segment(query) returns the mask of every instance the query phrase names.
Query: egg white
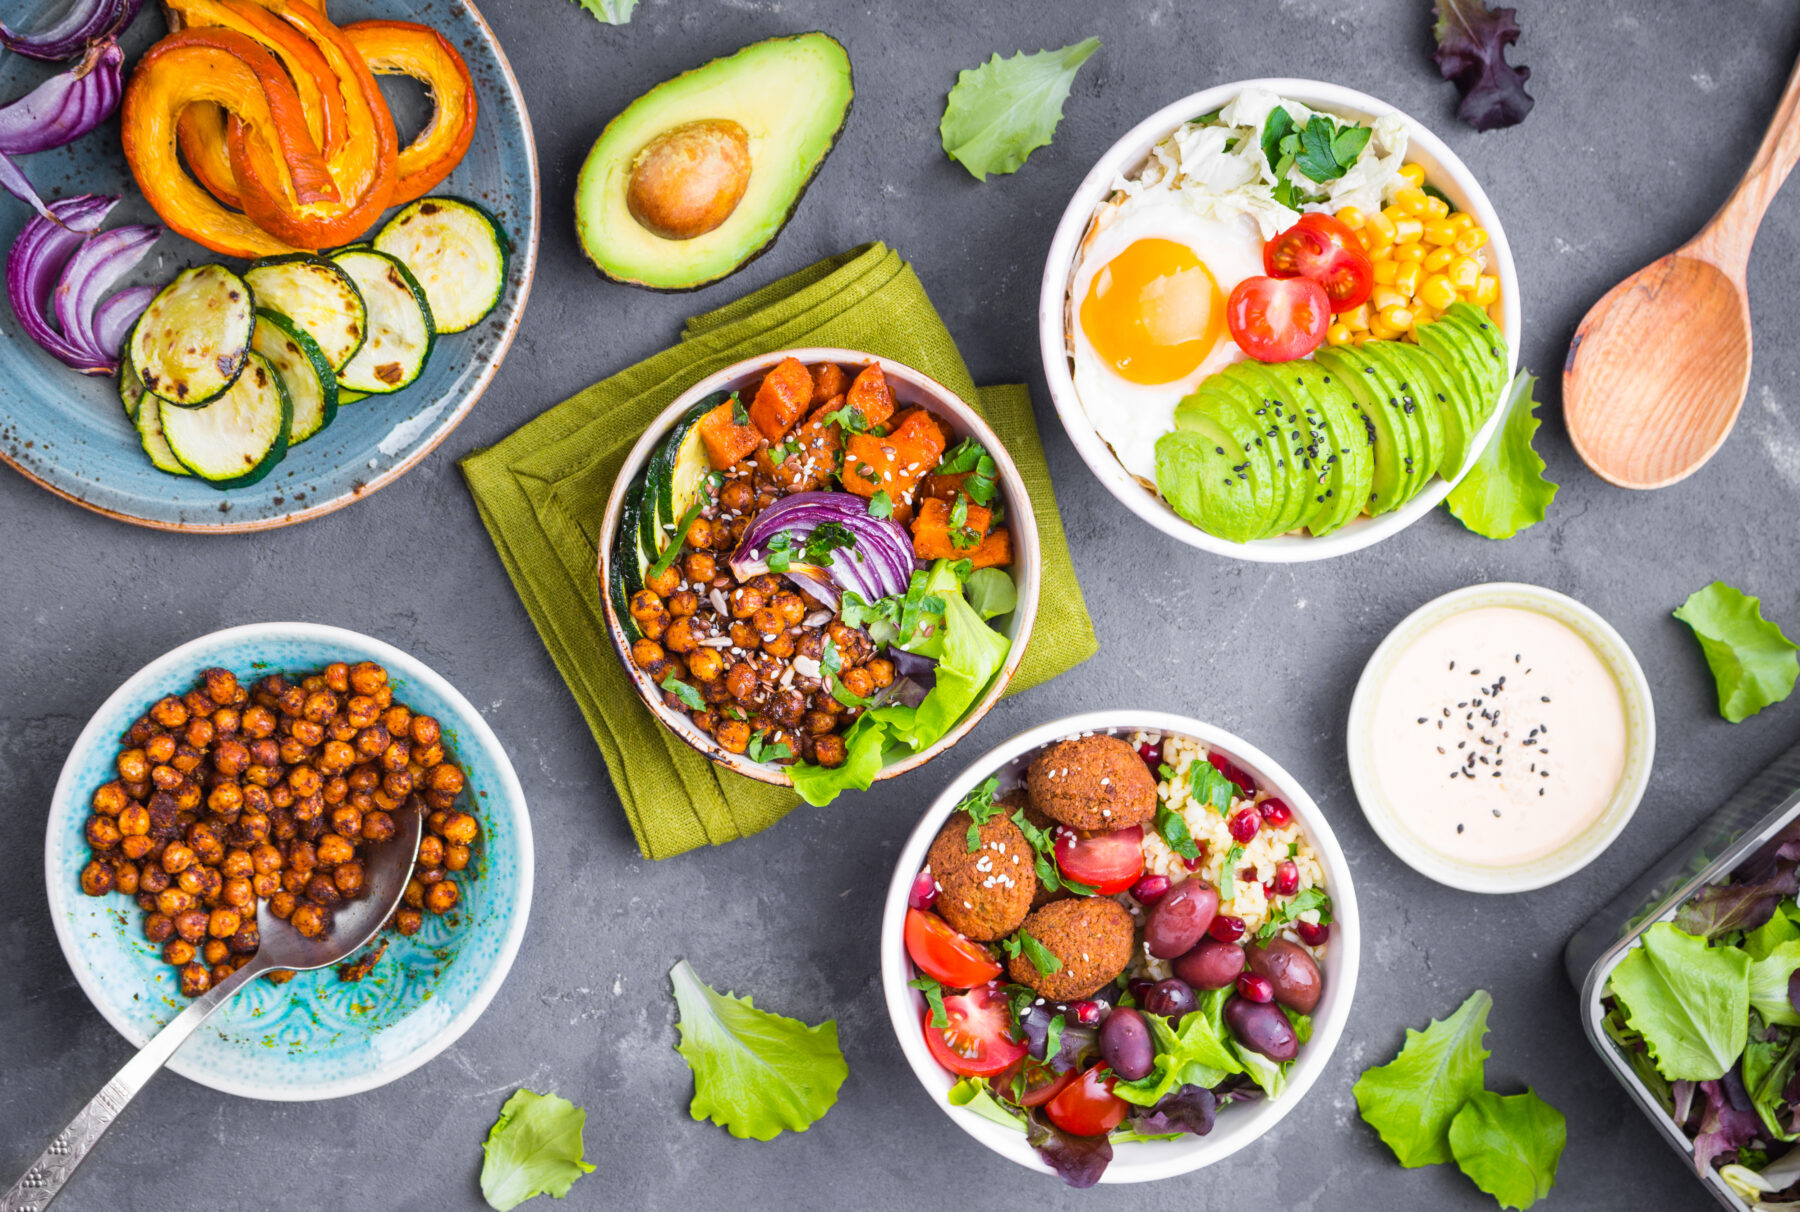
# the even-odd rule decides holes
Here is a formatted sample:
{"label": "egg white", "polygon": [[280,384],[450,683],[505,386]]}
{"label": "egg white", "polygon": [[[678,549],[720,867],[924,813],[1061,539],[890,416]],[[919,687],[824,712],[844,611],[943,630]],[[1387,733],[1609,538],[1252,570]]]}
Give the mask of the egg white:
{"label": "egg white", "polygon": [[1174,191],[1158,190],[1124,198],[1097,215],[1072,279],[1069,316],[1074,388],[1092,425],[1127,470],[1144,481],[1155,483],[1155,440],[1172,429],[1175,406],[1208,376],[1246,356],[1223,328],[1218,341],[1200,365],[1183,379],[1155,385],[1138,384],[1121,377],[1093,347],[1081,325],[1080,312],[1095,275],[1127,247],[1140,239],[1161,238],[1187,247],[1207,268],[1225,299],[1242,279],[1262,274],[1263,237],[1253,216],[1235,212],[1217,218],[1200,215]]}

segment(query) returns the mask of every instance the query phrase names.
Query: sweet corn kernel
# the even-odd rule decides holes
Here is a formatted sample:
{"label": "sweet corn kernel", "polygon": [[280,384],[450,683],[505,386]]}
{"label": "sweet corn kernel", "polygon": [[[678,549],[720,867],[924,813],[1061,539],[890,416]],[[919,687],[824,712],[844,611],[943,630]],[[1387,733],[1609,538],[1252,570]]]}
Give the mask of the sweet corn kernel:
{"label": "sweet corn kernel", "polygon": [[1424,269],[1428,272],[1435,273],[1441,271],[1449,265],[1455,254],[1453,248],[1433,248],[1424,257],[1422,263]]}
{"label": "sweet corn kernel", "polygon": [[1360,331],[1367,331],[1371,318],[1371,309],[1368,303],[1364,302],[1356,307],[1339,314],[1337,320],[1353,330]]}
{"label": "sweet corn kernel", "polygon": [[1372,320],[1369,330],[1369,334],[1376,339],[1387,340],[1394,340],[1399,338],[1405,330],[1396,328],[1386,323],[1381,317],[1377,316]]}
{"label": "sweet corn kernel", "polygon": [[1373,263],[1373,275],[1376,284],[1392,286],[1395,282],[1400,262],[1392,259],[1383,259]]}
{"label": "sweet corn kernel", "polygon": [[1340,322],[1331,325],[1328,329],[1326,336],[1328,343],[1335,346],[1345,345],[1352,342],[1354,335],[1348,325]]}
{"label": "sweet corn kernel", "polygon": [[1382,309],[1378,317],[1378,321],[1397,332],[1404,332],[1411,329],[1414,323],[1414,314],[1410,308],[1403,306],[1390,306]]}
{"label": "sweet corn kernel", "polygon": [[1346,206],[1337,211],[1334,216],[1347,227],[1354,231],[1360,229],[1364,222],[1364,216],[1360,209],[1353,206]]}
{"label": "sweet corn kernel", "polygon": [[1413,261],[1402,262],[1393,281],[1395,288],[1406,294],[1409,298],[1417,294],[1419,284],[1423,276],[1420,265]]}
{"label": "sweet corn kernel", "polygon": [[1409,217],[1396,221],[1393,242],[1397,244],[1405,244],[1415,242],[1421,238],[1423,231],[1423,225],[1419,219]]}
{"label": "sweet corn kernel", "polygon": [[1396,229],[1393,218],[1384,211],[1367,216],[1361,234],[1366,236],[1372,233],[1378,236],[1381,244],[1392,243]]}
{"label": "sweet corn kernel", "polygon": [[1459,291],[1468,291],[1474,289],[1481,274],[1481,267],[1471,256],[1457,256],[1446,269],[1446,275]]}
{"label": "sweet corn kernel", "polygon": [[1444,199],[1428,195],[1423,218],[1441,220],[1447,218],[1450,210],[1449,205]]}
{"label": "sweet corn kernel", "polygon": [[1440,311],[1448,308],[1459,296],[1454,284],[1444,274],[1433,274],[1425,280],[1417,292],[1418,297],[1427,305]]}
{"label": "sweet corn kernel", "polygon": [[1424,169],[1416,163],[1406,163],[1398,171],[1398,175],[1404,179],[1414,188],[1422,186],[1424,179]]}
{"label": "sweet corn kernel", "polygon": [[1425,214],[1430,198],[1416,186],[1404,186],[1394,190],[1394,204],[1408,216],[1417,217]]}
{"label": "sweet corn kernel", "polygon": [[1381,213],[1393,222],[1397,222],[1405,218],[1412,217],[1404,208],[1397,203],[1392,203],[1382,208]]}
{"label": "sweet corn kernel", "polygon": [[1448,220],[1461,231],[1467,231],[1475,226],[1474,216],[1464,210],[1449,215]]}
{"label": "sweet corn kernel", "polygon": [[1449,246],[1457,243],[1462,234],[1448,221],[1440,219],[1424,223],[1423,236],[1425,242],[1435,246]]}
{"label": "sweet corn kernel", "polygon": [[1392,307],[1403,307],[1410,302],[1410,296],[1390,286],[1377,286],[1372,291],[1369,302],[1378,313],[1384,314]]}
{"label": "sweet corn kernel", "polygon": [[1483,274],[1478,276],[1472,291],[1470,301],[1480,307],[1487,307],[1494,303],[1499,295],[1499,285],[1497,276]]}
{"label": "sweet corn kernel", "polygon": [[1485,230],[1477,227],[1464,232],[1459,235],[1454,244],[1456,251],[1465,255],[1471,254],[1487,244],[1488,236]]}
{"label": "sweet corn kernel", "polygon": [[1437,319],[1437,313],[1429,307],[1415,301],[1412,308],[1415,332],[1419,326],[1427,324]]}
{"label": "sweet corn kernel", "polygon": [[1395,259],[1400,261],[1421,262],[1428,256],[1428,249],[1420,243],[1411,243],[1394,248],[1392,254]]}

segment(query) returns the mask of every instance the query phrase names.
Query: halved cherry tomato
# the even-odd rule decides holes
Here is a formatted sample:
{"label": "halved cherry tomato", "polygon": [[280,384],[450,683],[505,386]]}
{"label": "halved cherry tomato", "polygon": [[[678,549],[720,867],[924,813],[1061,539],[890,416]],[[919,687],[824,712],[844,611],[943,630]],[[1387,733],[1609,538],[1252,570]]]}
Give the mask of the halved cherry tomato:
{"label": "halved cherry tomato", "polygon": [[923,1015],[924,1033],[929,1048],[937,1062],[948,1070],[961,1076],[993,1077],[1019,1063],[1027,1054],[1026,1045],[1013,1041],[1011,1016],[1006,998],[994,984],[985,984],[964,993],[945,996],[943,1002],[949,1026],[942,1028],[932,1027],[930,1010]]}
{"label": "halved cherry tomato", "polygon": [[1263,362],[1283,362],[1298,359],[1312,352],[1324,340],[1331,318],[1330,300],[1323,287],[1309,278],[1281,278],[1255,276],[1244,279],[1234,288],[1227,303],[1227,322],[1234,340],[1250,357]]}
{"label": "halved cherry tomato", "polygon": [[1082,838],[1067,828],[1058,829],[1055,847],[1056,864],[1062,873],[1075,881],[1094,887],[1099,895],[1111,896],[1126,890],[1135,883],[1143,868],[1142,827],[1133,827],[1125,830]]}
{"label": "halved cherry tomato", "polygon": [[998,976],[1003,969],[983,947],[956,931],[936,915],[909,908],[904,929],[904,940],[909,955],[918,969],[947,987],[965,989],[984,984]]}
{"label": "halved cherry tomato", "polygon": [[1307,213],[1297,223],[1265,244],[1263,258],[1267,275],[1278,278],[1304,277],[1316,281],[1325,289],[1333,314],[1352,309],[1369,298],[1374,284],[1372,264],[1351,229],[1337,219],[1321,213]]}
{"label": "halved cherry tomato", "polygon": [[1099,1076],[1106,1070],[1104,1064],[1096,1064],[1081,1075],[1079,1080],[1067,1086],[1046,1104],[1045,1110],[1052,1123],[1065,1132],[1078,1136],[1099,1136],[1108,1133],[1124,1119],[1130,1106],[1111,1092],[1115,1078]]}
{"label": "halved cherry tomato", "polygon": [[1004,1076],[996,1083],[1001,1092],[1018,1104],[1027,1107],[1037,1107],[1049,1102],[1076,1080],[1080,1073],[1073,1069],[1058,1073],[1042,1062],[1027,1058],[1015,1073]]}

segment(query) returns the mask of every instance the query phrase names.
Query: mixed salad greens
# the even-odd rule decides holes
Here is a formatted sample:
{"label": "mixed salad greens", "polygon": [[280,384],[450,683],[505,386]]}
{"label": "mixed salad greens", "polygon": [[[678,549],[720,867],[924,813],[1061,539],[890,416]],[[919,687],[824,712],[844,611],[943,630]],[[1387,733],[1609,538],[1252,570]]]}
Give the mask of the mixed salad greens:
{"label": "mixed salad greens", "polygon": [[1776,624],[1762,617],[1760,600],[1717,580],[1691,595],[1673,615],[1693,629],[1717,684],[1720,715],[1734,724],[1790,696],[1800,673],[1800,648],[1787,638]]}

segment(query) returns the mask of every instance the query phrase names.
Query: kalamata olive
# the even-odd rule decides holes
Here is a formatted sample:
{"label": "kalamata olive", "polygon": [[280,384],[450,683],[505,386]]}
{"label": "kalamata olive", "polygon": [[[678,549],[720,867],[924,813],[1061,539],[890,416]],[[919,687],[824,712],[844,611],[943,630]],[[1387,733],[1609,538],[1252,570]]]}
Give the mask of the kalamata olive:
{"label": "kalamata olive", "polygon": [[1131,978],[1127,985],[1127,992],[1134,1001],[1141,1005],[1155,983],[1148,978]]}
{"label": "kalamata olive", "polygon": [[1232,984],[1245,967],[1246,959],[1244,949],[1236,943],[1226,943],[1209,937],[1203,939],[1193,950],[1173,961],[1171,966],[1174,974],[1197,989],[1210,990],[1224,988]]}
{"label": "kalamata olive", "polygon": [[1199,877],[1190,877],[1174,885],[1149,909],[1144,926],[1144,939],[1150,954],[1158,958],[1171,959],[1190,951],[1207,931],[1217,912],[1219,902],[1218,891]]}
{"label": "kalamata olive", "polygon": [[1098,1037],[1100,1052],[1116,1075],[1124,1080],[1134,1081],[1148,1075],[1153,1068],[1154,1048],[1149,1028],[1142,1015],[1130,1008],[1122,1008],[1113,1012],[1100,1027]]}
{"label": "kalamata olive", "polygon": [[1180,979],[1170,978],[1158,982],[1146,993],[1141,1002],[1144,1009],[1152,1013],[1178,1019],[1196,1009],[1198,1005],[1198,999],[1192,987]]}
{"label": "kalamata olive", "polygon": [[1251,946],[1245,950],[1249,970],[1267,978],[1273,984],[1275,1001],[1300,1013],[1311,1014],[1322,994],[1322,975],[1312,957],[1301,946],[1283,939],[1275,939],[1265,944]]}
{"label": "kalamata olive", "polygon": [[1299,1042],[1290,1022],[1278,1004],[1272,1003],[1259,1003],[1234,996],[1225,1005],[1223,1015],[1226,1024],[1240,1043],[1278,1063],[1294,1059],[1299,1049]]}

